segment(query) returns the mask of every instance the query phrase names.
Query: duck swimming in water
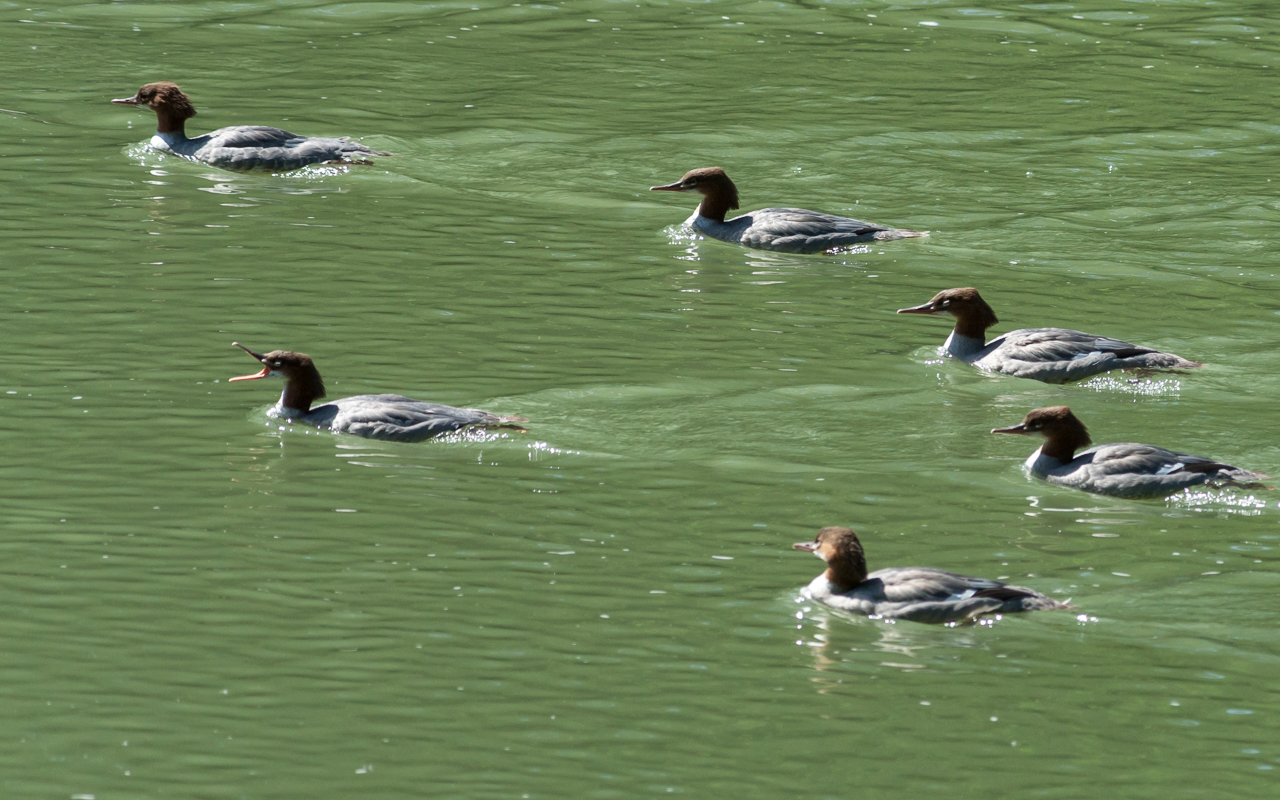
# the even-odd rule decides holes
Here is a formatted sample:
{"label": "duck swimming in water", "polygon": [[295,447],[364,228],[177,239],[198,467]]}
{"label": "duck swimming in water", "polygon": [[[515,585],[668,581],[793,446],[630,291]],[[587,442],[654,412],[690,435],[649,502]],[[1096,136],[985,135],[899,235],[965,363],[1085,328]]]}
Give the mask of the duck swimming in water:
{"label": "duck swimming in water", "polygon": [[1198,368],[1202,364],[1175,355],[1113,339],[1062,328],[1018,329],[999,336],[989,342],[985,341],[985,330],[998,323],[994,311],[973,287],[943,290],[926,304],[897,310],[899,314],[952,315],[956,320],[955,327],[943,346],[944,352],[982,370],[1051,383],[1070,382],[1113,370],[1184,370]]}
{"label": "duck swimming in water", "polygon": [[1266,475],[1237,468],[1209,458],[1180,453],[1145,444],[1125,443],[1100,445],[1077,455],[1076,450],[1092,443],[1083,423],[1065,406],[1035,408],[1017,425],[990,431],[999,434],[1039,435],[1046,439],[1045,444],[1031,454],[1024,465],[1027,470],[1050,483],[1090,492],[1125,498],[1151,498],[1164,497],[1194,486],[1236,484],[1251,484],[1268,479]]}
{"label": "duck swimming in water", "polygon": [[965,622],[983,614],[1070,609],[1075,606],[1056,600],[1029,588],[1004,584],[999,581],[965,576],[929,568],[887,568],[868,573],[863,548],[855,531],[844,527],[823,527],[813,542],[797,542],[792,547],[815,554],[826,562],[828,568],[810,583],[805,591],[806,596],[836,609],[857,614],[930,623]]}
{"label": "duck swimming in water", "polygon": [[256,169],[282,171],[294,170],[312,164],[335,163],[368,164],[367,156],[390,156],[345,138],[312,138],[300,136],[278,128],[263,126],[228,126],[190,139],[184,132],[185,121],[197,114],[187,95],[173,82],[157,82],[143,85],[132,98],[113,99],[111,103],[148,107],[157,114],[157,132],[150,143],[153,147],[196,161],[229,170],[243,171]]}
{"label": "duck swimming in water", "polygon": [[890,228],[849,218],[796,208],[767,208],[754,211],[726,220],[727,211],[739,208],[738,189],[720,167],[693,169],[675,183],[651,187],[651,191],[698,192],[704,197],[695,211],[685,222],[690,228],[713,238],[754,248],[789,253],[808,254],[825,252],[861,243],[928,236],[927,232]]}
{"label": "duck swimming in water", "polygon": [[524,431],[517,423],[524,422],[524,418],[500,416],[478,409],[459,408],[420,401],[394,394],[359,395],[335,400],[313,408],[313,402],[325,396],[324,384],[310,357],[301,353],[279,350],[261,355],[238,343],[232,343],[259,361],[264,367],[259,373],[231,378],[230,382],[283,377],[285,385],[281,398],[267,413],[271,417],[309,426],[373,439],[406,442],[419,442],[449,433],[471,428],[506,428]]}

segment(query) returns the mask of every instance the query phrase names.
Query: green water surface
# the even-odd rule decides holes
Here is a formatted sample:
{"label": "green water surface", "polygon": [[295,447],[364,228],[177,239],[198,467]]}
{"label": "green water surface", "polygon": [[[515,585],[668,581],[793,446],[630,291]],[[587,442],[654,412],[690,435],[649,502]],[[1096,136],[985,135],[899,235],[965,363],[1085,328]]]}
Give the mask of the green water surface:
{"label": "green water surface", "polygon": [[[1271,798],[1280,790],[1279,492],[1247,489],[1136,503],[1052,488],[1021,473],[1034,441],[987,434],[1039,405],[1070,404],[1100,442],[1145,441],[1280,475],[1275,161],[1280,140],[1274,105],[1280,20],[1265,2],[802,2],[284,2],[0,4],[0,261],[3,330],[0,579],[0,796],[7,798],[889,798]],[[847,619],[799,598],[821,564],[789,546],[834,523],[858,528],[873,566],[931,566],[1027,584],[1080,607],[958,628]],[[1152,345],[1207,363],[1198,373],[1058,386],[983,375],[937,356],[947,323],[893,312],[956,286],[978,286],[1008,329],[1059,324]],[[528,417],[528,432],[406,446],[291,429],[265,417],[280,384],[225,382],[257,366],[231,343],[312,354],[333,396],[383,391]],[[152,114],[107,103],[157,79],[180,82],[199,110],[189,133],[235,124],[277,125],[305,135],[349,135],[396,155],[371,167],[270,176],[226,173],[149,150]],[[679,230],[695,199],[646,189],[715,164],[738,181],[745,209],[792,204],[933,233],[837,255],[785,256],[693,239]]]}

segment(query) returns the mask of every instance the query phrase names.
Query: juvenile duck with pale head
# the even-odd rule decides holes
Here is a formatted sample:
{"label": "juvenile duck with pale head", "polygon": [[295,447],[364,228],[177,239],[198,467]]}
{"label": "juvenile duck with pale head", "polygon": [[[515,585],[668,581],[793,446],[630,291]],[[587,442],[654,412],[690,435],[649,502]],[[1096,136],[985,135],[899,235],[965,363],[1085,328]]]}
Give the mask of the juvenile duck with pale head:
{"label": "juvenile duck with pale head", "polygon": [[1035,610],[1061,610],[1075,607],[1029,588],[1005,584],[999,581],[965,576],[930,568],[887,568],[868,573],[862,545],[856,533],[847,527],[824,527],[811,542],[798,542],[792,547],[812,553],[825,561],[827,569],[804,589],[805,595],[830,607],[855,614],[930,623],[966,622],[982,615],[1012,613]]}

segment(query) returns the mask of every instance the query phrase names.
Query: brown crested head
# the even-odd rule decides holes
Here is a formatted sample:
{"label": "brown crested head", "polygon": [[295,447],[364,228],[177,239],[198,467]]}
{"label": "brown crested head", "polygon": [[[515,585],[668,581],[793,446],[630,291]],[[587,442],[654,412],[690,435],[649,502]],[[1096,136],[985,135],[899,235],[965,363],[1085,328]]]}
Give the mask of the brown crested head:
{"label": "brown crested head", "polygon": [[273,372],[281,372],[286,379],[295,378],[311,372],[318,372],[312,360],[308,355],[291,351],[275,350],[264,355],[261,362]]}
{"label": "brown crested head", "polygon": [[180,88],[177,84],[170,82],[155,82],[143,85],[138,91],[134,98],[136,104],[145,105],[157,111],[164,109],[172,116],[186,120],[193,117],[197,114],[189,98]]}
{"label": "brown crested head", "polygon": [[800,542],[793,545],[794,548],[811,552],[823,559],[828,565],[826,576],[832,584],[843,590],[851,589],[864,581],[867,574],[865,555],[860,541],[855,531],[850,528],[831,526],[820,529],[813,542]]}
{"label": "brown crested head", "polygon": [[929,302],[913,307],[899,309],[897,313],[936,315],[949,314],[957,320],[956,328],[962,335],[983,338],[987,329],[999,322],[992,308],[973,287],[947,289],[938,293]]}
{"label": "brown crested head", "polygon": [[263,366],[262,372],[231,378],[229,382],[252,380],[271,377],[283,378],[287,384],[281,401],[285,407],[307,412],[314,401],[325,397],[326,391],[321,377],[311,358],[305,354],[289,351],[277,350],[264,354],[257,353],[238,343],[232,343],[259,361]]}
{"label": "brown crested head", "polygon": [[183,132],[185,121],[197,115],[194,107],[185,93],[173,82],[156,82],[143,85],[133,97],[112,100],[113,103],[148,107],[157,114],[157,131],[161,133]]}
{"label": "brown crested head", "polygon": [[652,191],[670,191],[697,192],[703,195],[704,199],[700,207],[702,215],[722,221],[726,213],[730,210],[739,208],[739,198],[736,186],[721,167],[708,167],[689,171],[679,181],[666,185],[650,187]]}
{"label": "brown crested head", "polygon": [[1047,440],[1042,449],[1043,453],[1064,462],[1070,461],[1074,456],[1075,450],[1091,445],[1091,439],[1085,426],[1067,406],[1054,406],[1035,409],[1029,412],[1020,424],[1004,428],[993,429],[991,433],[1001,433],[1044,436]]}

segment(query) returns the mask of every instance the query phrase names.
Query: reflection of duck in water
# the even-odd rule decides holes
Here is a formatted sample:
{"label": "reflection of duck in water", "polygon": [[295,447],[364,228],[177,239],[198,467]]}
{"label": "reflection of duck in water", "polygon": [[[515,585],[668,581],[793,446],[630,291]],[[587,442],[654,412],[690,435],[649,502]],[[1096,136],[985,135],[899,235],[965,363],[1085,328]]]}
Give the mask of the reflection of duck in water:
{"label": "reflection of duck in water", "polygon": [[[867,666],[873,663],[879,667],[907,671],[923,669],[936,662],[938,641],[927,627],[887,624],[868,627],[849,625],[841,613],[821,603],[803,606],[798,618],[803,620],[806,632],[810,627],[816,629],[797,641],[812,658],[814,690],[821,695],[838,691],[848,674],[847,665],[855,663]],[[947,635],[946,647],[977,648],[986,647],[987,641],[963,628],[958,628]],[[1002,618],[993,616],[974,621],[981,625],[993,625]],[[801,596],[796,603],[809,603],[813,598]],[[874,634],[874,639],[867,639],[867,633]]]}
{"label": "reflection of duck in water", "polygon": [[1199,485],[1248,484],[1266,480],[1268,476],[1227,465],[1209,458],[1179,453],[1150,445],[1131,443],[1107,444],[1089,449],[1077,456],[1074,451],[1091,443],[1087,429],[1067,406],[1037,408],[1028,413],[1022,423],[1006,428],[992,429],[992,433],[1045,436],[1045,444],[1032,453],[1024,465],[1027,470],[1051,483],[1091,492],[1127,498],[1164,497],[1184,489]]}
{"label": "reflection of duck in water", "polygon": [[262,372],[228,379],[232,382],[275,377],[286,381],[280,400],[267,412],[269,416],[319,428],[375,439],[405,442],[419,442],[441,435],[466,429],[498,427],[524,431],[517,423],[525,421],[521,418],[500,416],[478,409],[469,409],[419,401],[395,394],[360,395],[335,400],[313,408],[311,403],[325,396],[325,386],[309,355],[279,350],[262,355],[234,342],[263,365]]}
{"label": "reflection of duck in water", "polygon": [[693,169],[675,183],[652,187],[652,191],[698,192],[704,197],[685,225],[712,238],[760,249],[802,254],[819,253],[866,242],[928,236],[926,232],[890,228],[849,218],[796,208],[764,208],[725,220],[727,212],[739,207],[737,188],[720,167]]}
{"label": "reflection of duck in water", "polygon": [[188,97],[175,83],[158,82],[143,85],[133,97],[112,100],[113,103],[148,107],[157,114],[157,132],[150,142],[152,146],[186,158],[231,170],[294,170],[311,164],[328,163],[370,163],[363,157],[391,155],[343,138],[315,138],[299,136],[278,128],[263,126],[229,126],[192,138],[187,137],[184,130],[185,121],[197,114]]}
{"label": "reflection of duck in water", "polygon": [[819,531],[814,541],[795,543],[794,548],[814,553],[827,563],[827,569],[810,583],[805,590],[808,596],[833,608],[857,614],[935,623],[967,621],[983,614],[1075,608],[1028,588],[1009,585],[993,580],[964,576],[929,568],[887,568],[868,573],[861,543],[852,528],[826,527]]}
{"label": "reflection of duck in water", "polygon": [[928,303],[898,310],[899,314],[952,315],[957,323],[942,347],[945,352],[981,370],[1054,383],[1070,382],[1113,370],[1183,370],[1197,368],[1203,365],[1175,355],[1117,340],[1060,328],[1018,329],[1001,335],[989,342],[985,341],[985,330],[999,322],[994,312],[974,288],[956,288],[940,292]]}

